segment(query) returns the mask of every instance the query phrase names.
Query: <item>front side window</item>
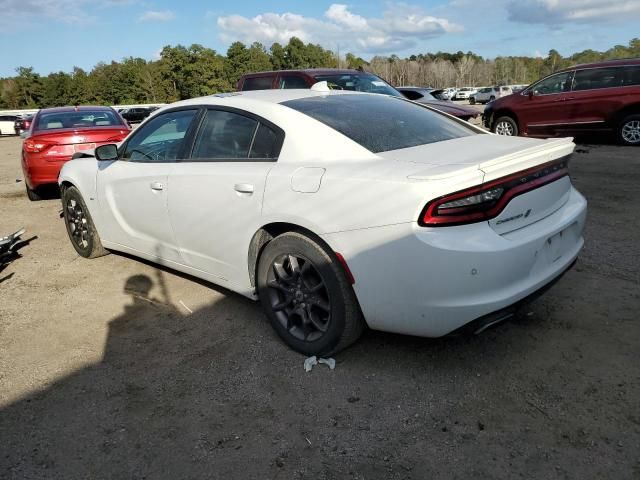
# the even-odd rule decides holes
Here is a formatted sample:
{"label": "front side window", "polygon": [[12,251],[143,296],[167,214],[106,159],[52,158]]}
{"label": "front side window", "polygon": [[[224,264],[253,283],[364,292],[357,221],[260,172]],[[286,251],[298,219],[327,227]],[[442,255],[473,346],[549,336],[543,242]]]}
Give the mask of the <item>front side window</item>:
{"label": "front side window", "polygon": [[622,78],[621,80],[622,68],[595,68],[593,69],[577,70],[574,77],[573,86],[574,91],[608,88],[621,86]]}
{"label": "front side window", "polygon": [[246,78],[243,83],[242,88],[243,91],[262,90],[267,90],[272,88],[273,76],[263,76],[259,77],[254,77]]}
{"label": "front side window", "polygon": [[627,86],[636,85],[640,85],[640,65],[631,66],[623,67],[623,85]]}
{"label": "front side window", "polygon": [[282,104],[309,116],[336,130],[373,153],[395,150],[448,140],[477,134],[472,128],[413,102],[381,95],[338,94],[319,97],[311,97],[287,101]]}
{"label": "front side window", "polygon": [[184,144],[184,140],[190,126],[198,110],[194,109],[169,112],[156,116],[139,129],[126,145],[122,158],[136,162],[172,162],[178,158]]}
{"label": "front side window", "polygon": [[562,72],[548,77],[532,86],[534,93],[542,95],[550,94],[554,94],[571,91],[571,84],[573,76],[573,72]]}
{"label": "front side window", "polygon": [[281,75],[279,82],[279,89],[305,89],[309,88],[305,79],[300,76],[294,75]]}
{"label": "front side window", "polygon": [[248,159],[273,159],[277,157],[279,147],[278,136],[273,129],[255,119],[238,113],[221,110],[208,110],[197,134],[191,159],[193,161],[223,160],[228,161],[248,161]]}

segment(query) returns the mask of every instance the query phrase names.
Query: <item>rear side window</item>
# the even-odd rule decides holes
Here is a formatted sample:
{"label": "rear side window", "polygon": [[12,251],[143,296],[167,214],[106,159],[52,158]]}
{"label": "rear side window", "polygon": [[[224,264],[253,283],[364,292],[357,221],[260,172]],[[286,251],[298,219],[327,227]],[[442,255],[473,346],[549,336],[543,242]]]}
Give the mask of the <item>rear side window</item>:
{"label": "rear side window", "polygon": [[267,90],[272,88],[273,76],[262,76],[260,77],[250,77],[245,79],[242,86],[242,91],[261,90]]}
{"label": "rear side window", "polygon": [[281,75],[279,82],[279,89],[305,89],[309,88],[305,79],[299,76],[295,75]]}
{"label": "rear side window", "polygon": [[311,97],[283,102],[282,104],[309,116],[336,130],[372,152],[376,153],[400,149],[468,136],[476,134],[471,128],[415,103],[384,95],[344,94]]}
{"label": "rear side window", "polygon": [[623,74],[624,78],[623,81],[623,85],[627,86],[632,85],[640,85],[640,64],[635,66],[629,66],[623,68]]}
{"label": "rear side window", "polygon": [[271,128],[255,119],[237,113],[221,110],[208,110],[196,137],[191,161],[222,160],[272,159],[277,157],[281,143],[277,133]]}
{"label": "rear side window", "polygon": [[605,88],[609,88],[621,86],[622,80],[621,76],[622,72],[621,68],[612,67],[614,68],[598,68],[581,70],[577,70],[574,77],[573,88],[574,91],[587,90]]}
{"label": "rear side window", "polygon": [[277,134],[269,127],[261,123],[260,123],[254,137],[253,144],[250,153],[250,158],[273,158],[277,157],[278,151],[277,153],[278,143]]}

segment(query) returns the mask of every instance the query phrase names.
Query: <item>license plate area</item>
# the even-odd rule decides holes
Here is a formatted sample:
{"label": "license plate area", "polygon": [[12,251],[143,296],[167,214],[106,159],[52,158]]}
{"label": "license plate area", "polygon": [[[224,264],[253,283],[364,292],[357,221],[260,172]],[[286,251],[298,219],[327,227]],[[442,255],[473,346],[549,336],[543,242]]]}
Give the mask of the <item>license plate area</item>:
{"label": "license plate area", "polygon": [[74,147],[74,152],[79,152],[97,148],[95,143],[85,143],[83,144],[75,144]]}

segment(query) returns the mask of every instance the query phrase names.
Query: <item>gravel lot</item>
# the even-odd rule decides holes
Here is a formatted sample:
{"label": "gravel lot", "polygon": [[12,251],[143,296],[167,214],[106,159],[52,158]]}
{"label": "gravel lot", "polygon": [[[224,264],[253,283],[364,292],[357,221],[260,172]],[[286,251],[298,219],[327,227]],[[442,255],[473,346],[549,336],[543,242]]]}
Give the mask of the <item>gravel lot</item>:
{"label": "gravel lot", "polygon": [[320,365],[310,373],[303,372],[303,357],[287,349],[275,336],[256,303],[214,286],[116,253],[91,261],[79,258],[68,241],[56,199],[34,203],[26,200],[19,162],[20,139],[0,137],[0,234],[27,227],[25,238],[36,236],[13,263],[0,272],[0,479],[98,478],[131,479],[244,478],[318,479],[535,478],[640,478],[640,221],[640,148],[581,144],[571,166],[574,182],[590,201],[586,246],[575,268],[517,318],[477,337],[432,340],[370,332],[356,345],[339,355],[334,372]]}

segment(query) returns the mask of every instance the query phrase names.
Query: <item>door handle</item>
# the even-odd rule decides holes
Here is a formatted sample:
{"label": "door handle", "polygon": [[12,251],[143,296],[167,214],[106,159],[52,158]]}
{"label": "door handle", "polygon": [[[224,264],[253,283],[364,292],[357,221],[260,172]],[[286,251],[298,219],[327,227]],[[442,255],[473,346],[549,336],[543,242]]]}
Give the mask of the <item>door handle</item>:
{"label": "door handle", "polygon": [[240,193],[252,194],[254,191],[254,186],[251,184],[241,183],[239,184],[235,184],[234,187],[235,190]]}
{"label": "door handle", "polygon": [[150,184],[150,188],[153,190],[160,191],[164,189],[164,186],[162,182],[153,182]]}

